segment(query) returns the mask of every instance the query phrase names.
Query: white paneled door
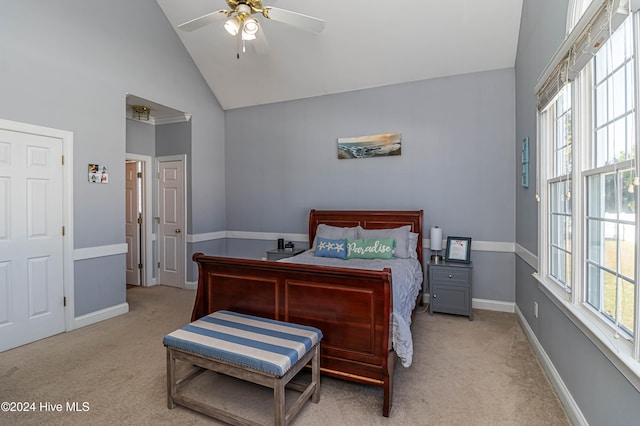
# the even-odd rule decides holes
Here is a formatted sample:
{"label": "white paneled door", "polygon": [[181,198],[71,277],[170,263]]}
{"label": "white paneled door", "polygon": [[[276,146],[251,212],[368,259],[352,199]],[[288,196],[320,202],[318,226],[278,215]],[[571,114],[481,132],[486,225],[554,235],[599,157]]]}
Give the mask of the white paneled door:
{"label": "white paneled door", "polygon": [[0,352],[8,349],[65,331],[63,268],[63,184],[62,139],[20,132],[0,129]]}
{"label": "white paneled door", "polygon": [[184,230],[185,200],[184,161],[180,160],[172,161],[165,161],[159,160],[158,164],[159,178],[159,223],[158,227],[159,243],[159,284],[183,288],[184,284],[185,228]]}

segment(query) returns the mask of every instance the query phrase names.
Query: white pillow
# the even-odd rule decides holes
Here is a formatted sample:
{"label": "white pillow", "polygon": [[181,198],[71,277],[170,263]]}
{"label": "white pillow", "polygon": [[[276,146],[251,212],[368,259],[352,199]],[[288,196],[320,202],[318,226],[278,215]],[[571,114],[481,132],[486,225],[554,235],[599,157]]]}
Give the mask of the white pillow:
{"label": "white pillow", "polygon": [[323,224],[319,224],[316,229],[316,233],[311,249],[315,251],[317,239],[317,237],[320,237],[328,239],[350,239],[354,240],[357,239],[358,231],[359,229],[363,229],[359,226],[353,227],[339,227]]}
{"label": "white pillow", "polygon": [[409,235],[409,247],[408,249],[409,253],[409,257],[411,258],[418,259],[417,248],[419,234],[417,233],[410,232]]}
{"label": "white pillow", "polygon": [[363,239],[369,239],[392,238],[395,240],[395,245],[394,256],[398,258],[410,258],[409,243],[409,234],[411,229],[411,225],[406,225],[401,227],[392,229],[360,229],[358,232],[358,238]]}

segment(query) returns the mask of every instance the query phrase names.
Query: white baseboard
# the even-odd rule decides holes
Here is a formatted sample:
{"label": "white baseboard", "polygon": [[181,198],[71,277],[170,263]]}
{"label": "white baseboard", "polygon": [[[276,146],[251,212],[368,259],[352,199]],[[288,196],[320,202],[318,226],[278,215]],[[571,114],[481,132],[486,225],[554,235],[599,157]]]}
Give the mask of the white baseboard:
{"label": "white baseboard", "polygon": [[118,305],[117,305],[103,309],[87,314],[83,315],[79,317],[75,317],[75,327],[76,329],[118,316],[129,312],[129,307],[128,303],[123,303]]}
{"label": "white baseboard", "polygon": [[195,282],[191,282],[187,281],[186,283],[185,281],[184,289],[189,290],[197,290],[197,281]]}
{"label": "white baseboard", "polygon": [[577,425],[583,425],[588,426],[588,423],[578,406],[546,352],[542,346],[520,310],[516,304],[515,309],[515,314],[539,361],[546,373],[549,379],[557,393],[562,404],[572,424]]}
{"label": "white baseboard", "polygon": [[157,283],[155,278],[152,278],[145,283],[145,287],[151,287],[156,285],[159,283]]}
{"label": "white baseboard", "polygon": [[[472,299],[472,308],[477,309],[481,309],[502,312],[514,313],[515,303],[511,302],[498,301],[494,300],[478,299]],[[423,303],[426,304],[430,303],[430,293],[423,293]]]}
{"label": "white baseboard", "polygon": [[473,298],[472,301],[472,307],[476,309],[481,309],[502,312],[514,313],[515,303],[511,302],[500,301],[494,300],[481,299]]}

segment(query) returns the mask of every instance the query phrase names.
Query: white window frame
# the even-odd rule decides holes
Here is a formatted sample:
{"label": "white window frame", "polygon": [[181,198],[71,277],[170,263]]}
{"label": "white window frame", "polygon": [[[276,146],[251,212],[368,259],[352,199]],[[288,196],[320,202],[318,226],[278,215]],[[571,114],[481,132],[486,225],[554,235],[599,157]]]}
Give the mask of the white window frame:
{"label": "white window frame", "polygon": [[[549,139],[546,143],[549,149],[549,154],[546,158],[548,159],[549,165],[547,169],[548,174],[548,178],[546,182],[547,191],[551,185],[564,183],[569,185],[570,189],[573,185],[573,179],[571,171],[560,175],[556,169],[559,165],[556,156],[559,137],[558,126],[558,112],[556,107],[558,98],[562,95],[565,90],[571,90],[571,84],[567,84],[560,92],[554,101],[550,105],[546,111],[549,115],[549,120],[548,124],[550,128],[547,134]],[[553,271],[553,260],[552,248],[554,245],[551,236],[553,224],[548,221],[548,227],[546,231],[548,236],[547,250],[548,268],[548,278],[553,280],[565,291],[571,293],[574,280],[563,280],[567,276],[559,277],[554,274],[559,271]],[[547,208],[546,213],[551,219],[554,215],[561,216],[567,216],[556,212],[552,212],[551,194],[547,192]],[[572,266],[574,261],[573,246],[567,247],[558,246],[558,250],[568,252]],[[564,197],[572,204],[570,217],[573,224],[573,204],[571,190],[564,192]],[[573,116],[573,99],[571,99],[571,105],[568,109]],[[574,229],[572,229],[572,235],[574,235]],[[570,277],[574,276],[572,271]],[[571,151],[573,150],[573,142],[572,144]],[[566,116],[566,111],[562,115]],[[566,164],[563,167],[568,168]]]}
{"label": "white window frame", "polygon": [[[572,227],[573,284],[570,292],[549,276],[550,233],[548,184],[553,177],[551,156],[555,116],[548,108],[538,113],[538,169],[537,184],[539,207],[539,223],[538,272],[534,274],[539,283],[539,287],[585,334],[620,371],[636,389],[640,391],[640,287],[638,271],[640,263],[640,252],[636,243],[635,269],[635,306],[634,341],[627,340],[602,318],[600,314],[583,301],[586,292],[584,274],[586,252],[583,241],[586,229],[584,182],[587,176],[582,172],[593,168],[589,162],[589,156],[593,126],[591,121],[593,100],[591,91],[585,89],[593,87],[592,61],[579,73],[575,72],[572,90],[573,155],[572,182]],[[635,106],[636,134],[636,153],[640,153],[639,147],[640,131],[640,80],[639,76],[640,60],[640,12],[636,12],[633,17],[634,33]],[[549,100],[545,80],[552,80],[552,84],[557,84],[553,79],[563,74],[555,71],[562,65],[562,56],[557,53],[543,74],[543,78],[536,90]],[[640,241],[639,203],[636,198],[636,241]],[[569,34],[568,39],[576,40],[576,34]],[[595,5],[591,5],[588,11],[595,12]],[[624,164],[617,164],[620,170]],[[640,192],[640,187],[636,187],[636,192]],[[636,158],[636,175],[638,170]]]}

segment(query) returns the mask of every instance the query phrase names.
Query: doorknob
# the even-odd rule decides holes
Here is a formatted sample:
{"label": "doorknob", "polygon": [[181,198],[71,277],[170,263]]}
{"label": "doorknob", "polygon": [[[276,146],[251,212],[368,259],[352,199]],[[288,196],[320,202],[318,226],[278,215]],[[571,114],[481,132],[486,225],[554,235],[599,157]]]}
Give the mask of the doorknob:
{"label": "doorknob", "polygon": [[175,231],[175,233],[181,233],[181,229],[180,228],[176,228]]}

